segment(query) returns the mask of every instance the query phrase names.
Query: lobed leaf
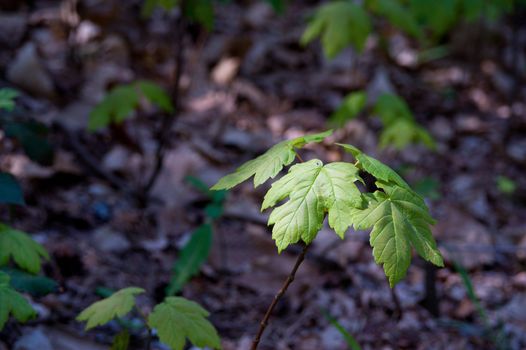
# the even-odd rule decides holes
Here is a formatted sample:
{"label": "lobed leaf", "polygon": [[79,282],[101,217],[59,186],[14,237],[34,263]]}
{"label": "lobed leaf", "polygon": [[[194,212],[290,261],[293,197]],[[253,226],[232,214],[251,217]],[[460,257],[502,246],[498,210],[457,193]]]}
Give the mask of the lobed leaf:
{"label": "lobed leaf", "polygon": [[321,37],[321,41],[324,51],[326,57],[333,58],[341,51],[351,44],[359,51],[363,50],[367,38],[371,30],[371,25],[369,16],[365,10],[361,6],[349,1],[336,1],[323,5],[319,8],[307,27],[300,41],[304,46],[318,37]]}
{"label": "lobed leaf", "polygon": [[296,153],[295,148],[300,148],[309,143],[316,142],[320,142],[324,139],[332,134],[332,130],[317,134],[304,136],[281,142],[271,147],[268,151],[256,158],[247,162],[238,168],[235,172],[220,179],[211,189],[214,190],[224,190],[229,189],[254,176],[254,187],[259,186],[270,178],[274,178],[284,167],[290,164],[294,160]]}
{"label": "lobed leaf", "polygon": [[370,174],[376,178],[385,182],[392,182],[404,188],[410,189],[409,185],[392,169],[378,160],[374,158],[367,155],[353,145],[343,144],[337,144],[344,148],[347,152],[351,153],[358,162],[357,165],[359,168]]}
{"label": "lobed leaf", "polygon": [[156,329],[160,340],[174,350],[183,350],[187,338],[194,346],[201,347],[209,347],[215,349],[221,349],[220,339],[216,330],[210,322],[206,319],[210,314],[198,304],[194,302],[181,297],[167,297],[162,303],[157,305],[149,316],[148,321],[148,325],[152,328]]}
{"label": "lobed leaf", "polygon": [[422,258],[438,266],[443,266],[443,259],[431,234],[430,225],[436,223],[429,214],[427,207],[421,197],[409,189],[401,187],[396,184],[378,181],[377,185],[385,192],[378,191],[365,195],[368,204],[365,209],[353,209],[354,227],[361,230],[372,227],[370,243],[373,248],[373,255],[377,263],[382,265],[392,287],[405,276],[411,260],[411,247],[413,247]]}
{"label": "lobed leaf", "polygon": [[262,206],[262,210],[277,205],[275,204],[289,196],[288,201],[272,211],[268,221],[268,225],[274,225],[272,236],[280,252],[288,246],[301,240],[308,244],[314,239],[321,227],[326,213],[328,212],[329,224],[341,238],[352,223],[351,209],[362,204],[361,194],[354,182],[360,180],[357,169],[353,164],[337,162],[328,164],[324,166],[320,160],[315,159],[310,161],[292,166],[287,175],[275,182],[265,196]]}
{"label": "lobed leaf", "polygon": [[36,313],[26,299],[19,293],[14,290],[10,285],[10,277],[5,273],[0,271],[0,330],[2,330],[10,315],[11,315],[17,320],[21,322],[25,322],[36,316]]}
{"label": "lobed leaf", "polygon": [[84,310],[77,316],[76,320],[81,321],[87,321],[85,329],[88,330],[97,326],[105,324],[112,320],[112,319],[122,317],[132,310],[135,305],[135,296],[139,294],[144,293],[144,289],[135,287],[127,287],[116,292],[109,297],[94,303]]}
{"label": "lobed leaf", "polygon": [[41,266],[41,259],[49,260],[49,255],[43,246],[34,241],[29,235],[21,231],[16,230],[4,224],[0,224],[0,266],[7,265],[10,259],[13,259],[16,264],[22,269],[34,274],[39,273]]}
{"label": "lobed leaf", "polygon": [[212,228],[210,224],[204,224],[197,229],[182,250],[179,258],[174,265],[173,270],[173,275],[166,292],[167,295],[173,295],[181,291],[183,287],[189,279],[198,273],[201,267],[207,260],[212,244]]}

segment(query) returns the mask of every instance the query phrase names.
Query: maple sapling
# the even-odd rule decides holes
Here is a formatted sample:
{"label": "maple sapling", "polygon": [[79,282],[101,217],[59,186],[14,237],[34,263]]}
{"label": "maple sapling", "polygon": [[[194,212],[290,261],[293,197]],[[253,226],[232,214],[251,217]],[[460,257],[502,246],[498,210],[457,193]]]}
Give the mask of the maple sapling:
{"label": "maple sapling", "polygon": [[[267,310],[252,344],[252,349],[257,349],[259,342],[274,308],[293,280],[312,242],[321,228],[326,216],[329,225],[342,240],[349,227],[359,230],[372,228],[370,239],[375,261],[383,266],[391,288],[404,277],[410,264],[412,247],[424,259],[438,266],[443,266],[443,260],[431,233],[430,226],[435,223],[424,201],[394,170],[351,145],[337,144],[353,155],[356,163],[336,162],[325,164],[318,158],[303,162],[296,151],[309,143],[322,141],[332,133],[328,131],[320,134],[303,136],[276,144],[265,153],[241,166],[233,173],[222,178],[210,189],[215,190],[228,190],[253,176],[255,187],[276,176],[284,167],[290,165],[296,158],[301,162],[290,167],[288,173],[273,183],[264,198],[261,210],[273,208],[268,220],[268,225],[273,225],[272,234],[279,253],[292,244],[301,242],[304,246],[291,272]],[[358,181],[363,183],[360,172],[368,173],[376,179],[377,190],[373,192],[362,192],[357,185]]]}

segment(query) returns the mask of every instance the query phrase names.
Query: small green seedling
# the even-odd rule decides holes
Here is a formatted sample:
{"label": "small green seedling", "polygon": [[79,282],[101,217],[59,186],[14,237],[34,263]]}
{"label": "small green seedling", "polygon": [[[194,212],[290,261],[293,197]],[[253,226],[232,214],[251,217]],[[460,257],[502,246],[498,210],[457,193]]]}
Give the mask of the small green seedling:
{"label": "small green seedling", "polygon": [[[438,266],[443,266],[443,258],[431,233],[430,226],[435,223],[422,197],[412,190],[408,184],[393,170],[379,161],[367,155],[352,145],[338,144],[342,148],[353,155],[356,163],[336,162],[325,164],[319,159],[314,159],[291,166],[287,174],[274,182],[264,198],[261,209],[274,208],[269,217],[268,224],[273,226],[272,236],[280,253],[291,244],[303,242],[304,249],[288,279],[269,308],[253,343],[252,349],[256,349],[269,317],[278,300],[286,290],[303,259],[308,248],[320,230],[326,217],[329,225],[342,240],[346,232],[351,226],[358,230],[372,229],[370,239],[375,261],[382,265],[391,287],[400,281],[405,275],[410,264],[412,247],[424,259]],[[330,135],[331,131],[323,133],[296,138],[292,140],[280,142],[262,155],[244,164],[233,173],[222,178],[211,188],[216,191],[229,189],[254,176],[254,187],[258,186],[277,175],[286,166],[291,164],[297,156],[298,149],[311,142],[320,142]],[[368,173],[376,179],[377,190],[373,192],[362,192],[357,184],[363,183],[360,172]]]}
{"label": "small green seedling", "polygon": [[[383,129],[380,135],[380,148],[385,148],[390,146],[398,150],[404,149],[412,144],[421,144],[430,149],[434,150],[436,146],[435,142],[431,135],[421,126],[416,121],[414,116],[406,102],[398,95],[385,93],[379,96],[372,109],[371,114],[379,117],[383,125]],[[345,97],[339,108],[333,113],[329,119],[329,123],[337,127],[341,127],[348,121],[353,119],[366,109],[366,102],[367,96],[364,91],[359,90],[351,93]]]}
{"label": "small green seedling", "polygon": [[143,98],[153,105],[165,112],[170,113],[174,111],[174,108],[170,98],[165,90],[158,85],[152,82],[144,80],[142,80],[129,84],[125,84],[114,87],[106,96],[92,111],[89,117],[88,128],[91,132],[108,126],[111,124],[119,124],[129,117],[140,107],[140,103]]}
{"label": "small green seedling", "polygon": [[216,220],[220,218],[223,212],[224,202],[226,198],[226,191],[211,191],[204,182],[193,176],[186,177],[187,182],[207,197],[209,201],[204,209],[205,217],[204,223],[193,232],[191,237],[181,250],[178,260],[174,263],[173,270],[173,275],[166,290],[168,296],[174,295],[180,292],[188,281],[199,272],[203,264],[207,261],[212,245],[213,229],[213,225]]}
{"label": "small green seedling", "polygon": [[[174,350],[183,350],[187,340],[194,345],[200,347],[208,347],[212,349],[221,349],[220,339],[216,330],[207,319],[209,313],[197,303],[181,297],[167,297],[162,303],[158,304],[148,316],[144,316],[145,325],[148,329],[148,335],[155,329],[160,341]],[[119,290],[105,299],[94,303],[79,314],[77,318],[78,321],[86,321],[86,330],[103,325],[116,318],[120,318],[131,312],[136,306],[136,296],[145,292],[142,288],[130,287]],[[117,336],[112,346],[119,349],[126,349],[126,345],[130,338],[121,332]]]}

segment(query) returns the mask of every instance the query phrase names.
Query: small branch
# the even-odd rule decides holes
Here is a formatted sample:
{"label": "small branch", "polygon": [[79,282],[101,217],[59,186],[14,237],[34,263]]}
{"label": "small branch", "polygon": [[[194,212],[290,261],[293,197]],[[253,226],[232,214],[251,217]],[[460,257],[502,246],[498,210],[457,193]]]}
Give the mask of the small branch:
{"label": "small branch", "polygon": [[297,271],[299,267],[304,260],[306,254],[310,246],[311,245],[305,244],[302,251],[298,257],[294,266],[292,270],[279,292],[275,295],[274,299],[268,308],[260,324],[259,330],[253,340],[251,349],[256,350],[259,344],[261,338],[268,324],[269,319],[275,307],[290,285],[293,281],[295,277]]}
{"label": "small branch", "polygon": [[128,184],[121,178],[103,169],[98,160],[90,153],[86,149],[79,140],[79,135],[71,131],[67,127],[55,122],[54,126],[65,134],[68,143],[73,152],[76,154],[78,159],[97,176],[102,179],[107,181],[111,186],[135,198],[138,198],[138,193],[128,186]]}
{"label": "small branch", "polygon": [[155,154],[155,163],[154,168],[150,176],[143,189],[144,196],[147,197],[147,195],[153,186],[163,166],[165,153],[169,135],[173,125],[177,118],[179,110],[180,93],[179,88],[181,78],[184,67],[184,42],[186,23],[184,16],[184,12],[185,0],[182,0],[180,4],[180,16],[176,23],[176,29],[175,33],[176,37],[175,58],[175,63],[173,75],[172,98],[174,109],[174,114],[164,113],[160,129],[158,133],[159,137],[159,140]]}

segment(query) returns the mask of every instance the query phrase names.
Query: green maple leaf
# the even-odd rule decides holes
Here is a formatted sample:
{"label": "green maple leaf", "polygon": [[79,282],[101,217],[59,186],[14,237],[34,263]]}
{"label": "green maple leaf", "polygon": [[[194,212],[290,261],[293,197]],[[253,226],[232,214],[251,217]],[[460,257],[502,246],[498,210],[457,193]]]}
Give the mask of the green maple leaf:
{"label": "green maple leaf", "polygon": [[111,319],[122,317],[132,310],[135,305],[135,296],[144,292],[143,288],[129,287],[120,290],[116,292],[109,297],[94,303],[80,313],[76,319],[79,321],[87,321],[85,329],[88,330],[97,326],[108,323]]}
{"label": "green maple leaf", "polygon": [[359,51],[363,50],[367,38],[371,30],[371,25],[369,16],[365,10],[360,6],[349,1],[334,1],[320,7],[306,29],[301,39],[301,43],[305,45],[320,36],[325,55],[329,58],[333,58],[341,51],[351,44]]}
{"label": "green maple leaf", "polygon": [[26,299],[19,293],[10,286],[10,278],[5,272],[0,272],[0,330],[2,330],[9,317],[10,314],[16,319],[21,322],[25,322],[30,319],[36,316],[36,313]]}
{"label": "green maple leaf", "polygon": [[29,235],[21,231],[16,230],[4,224],[0,224],[0,266],[6,265],[9,261],[12,258],[17,265],[22,269],[34,274],[39,273],[41,266],[41,259],[49,259],[49,255],[43,246],[34,241]]}
{"label": "green maple leaf", "polygon": [[347,151],[352,154],[357,161],[358,161],[357,166],[359,168],[370,174],[376,178],[385,182],[392,182],[400,186],[405,188],[410,189],[409,185],[392,169],[388,166],[384,164],[376,159],[367,155],[353,145],[343,144],[337,143]]}
{"label": "green maple leaf", "polygon": [[353,182],[361,180],[358,174],[358,169],[350,163],[334,162],[324,166],[320,160],[315,159],[304,163],[297,164],[291,167],[288,174],[274,183],[266,195],[262,205],[262,210],[277,205],[275,204],[289,196],[288,201],[273,210],[269,218],[268,224],[273,226],[273,237],[280,252],[288,246],[301,240],[308,244],[314,239],[317,233],[321,228],[326,213],[328,213],[329,224],[342,239],[345,232],[352,223],[351,211],[353,207],[359,207],[362,203],[361,193]]}
{"label": "green maple leaf", "polygon": [[209,347],[215,349],[221,349],[220,339],[216,330],[210,322],[206,319],[210,314],[198,304],[194,302],[181,297],[167,297],[164,302],[156,306],[148,318],[148,324],[151,328],[155,328],[161,341],[175,350],[183,350],[187,338],[194,345],[198,347]]}
{"label": "green maple leaf", "polygon": [[430,228],[435,222],[429,214],[427,207],[421,197],[409,189],[390,183],[378,181],[377,186],[384,190],[364,195],[369,205],[364,209],[353,209],[354,228],[361,230],[372,227],[370,243],[373,248],[373,255],[377,263],[382,265],[392,287],[405,276],[411,260],[411,247],[413,247],[422,258],[438,266],[443,267],[443,259],[432,236]]}
{"label": "green maple leaf", "polygon": [[320,142],[325,138],[332,134],[332,129],[322,133],[300,137],[294,139],[281,142],[271,147],[268,151],[256,158],[247,162],[240,167],[233,173],[222,178],[210,189],[215,190],[222,190],[229,189],[254,176],[254,187],[259,186],[270,178],[274,178],[284,167],[290,164],[294,160],[296,153],[295,148],[302,148],[306,143],[316,142]]}

